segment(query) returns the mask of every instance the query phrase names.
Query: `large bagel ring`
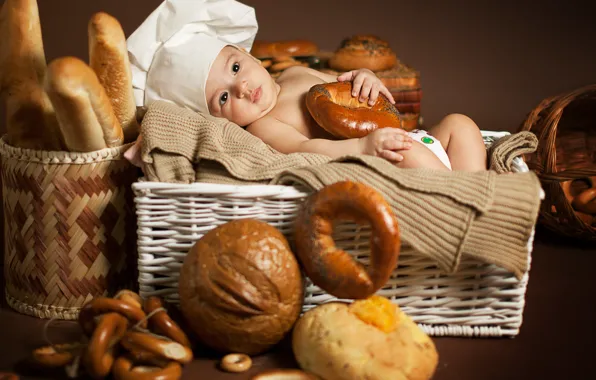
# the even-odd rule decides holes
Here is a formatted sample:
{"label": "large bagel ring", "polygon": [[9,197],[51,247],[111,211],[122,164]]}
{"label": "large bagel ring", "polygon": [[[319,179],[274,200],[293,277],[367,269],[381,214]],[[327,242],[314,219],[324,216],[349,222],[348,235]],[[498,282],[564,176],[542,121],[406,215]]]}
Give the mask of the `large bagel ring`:
{"label": "large bagel ring", "polygon": [[[325,187],[308,198],[295,223],[296,227],[295,231],[296,253],[307,275],[313,283],[328,293],[339,298],[360,299],[366,298],[385,285],[397,264],[401,243],[397,220],[391,208],[380,193],[365,184],[343,181]],[[356,222],[367,222],[372,226],[370,266],[366,269],[346,252],[336,247],[332,237],[334,220],[350,219]]]}

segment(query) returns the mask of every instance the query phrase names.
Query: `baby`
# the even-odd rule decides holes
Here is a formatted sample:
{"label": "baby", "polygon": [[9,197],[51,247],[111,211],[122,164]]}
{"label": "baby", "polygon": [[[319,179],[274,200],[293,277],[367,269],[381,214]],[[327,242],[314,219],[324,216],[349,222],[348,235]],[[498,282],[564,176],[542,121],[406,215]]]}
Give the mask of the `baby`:
{"label": "baby", "polygon": [[[391,102],[395,103],[388,89],[372,71],[365,69],[356,70],[334,76],[301,66],[288,68],[277,79],[273,78],[257,59],[247,53],[256,35],[257,26],[253,8],[232,0],[198,1],[166,0],[128,40],[137,105],[144,106],[154,100],[165,100],[193,110],[224,118],[241,126],[277,151],[284,153],[305,152],[319,153],[334,158],[342,156],[363,154],[381,157],[402,168],[430,168],[438,170],[486,171],[486,151],[479,128],[470,118],[459,114],[449,115],[427,131],[406,131],[395,128],[379,128],[363,138],[336,139],[315,123],[305,105],[305,95],[313,85],[338,81],[352,81],[352,96],[356,96],[372,105],[380,94],[384,94]],[[139,141],[124,156],[139,165]]]}
{"label": "baby", "polygon": [[281,153],[309,152],[322,154],[335,158],[350,154],[365,154],[382,157],[403,168],[415,168],[422,167],[440,170],[453,170],[476,171],[486,170],[486,150],[479,128],[470,118],[459,114],[451,114],[444,118],[435,126],[428,129],[429,136],[423,131],[406,132],[396,128],[379,128],[363,138],[337,140],[316,124],[305,106],[305,95],[314,84],[342,81],[352,81],[352,96],[357,96],[371,105],[375,103],[379,94],[384,94],[391,102],[395,103],[389,91],[371,70],[363,69],[351,71],[335,76],[300,66],[296,66],[286,69],[277,79],[273,79],[261,63],[246,52],[227,45],[219,53],[210,70],[205,91],[210,115],[225,118],[241,126],[246,126],[246,130]]}

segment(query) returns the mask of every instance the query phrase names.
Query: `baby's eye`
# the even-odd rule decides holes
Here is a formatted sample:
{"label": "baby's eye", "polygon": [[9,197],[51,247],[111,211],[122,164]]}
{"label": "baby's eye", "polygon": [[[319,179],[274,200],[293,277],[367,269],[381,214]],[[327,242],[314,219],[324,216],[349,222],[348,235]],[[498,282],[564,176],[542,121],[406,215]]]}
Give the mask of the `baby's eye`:
{"label": "baby's eye", "polygon": [[234,73],[237,73],[239,71],[240,67],[239,63],[234,63],[232,69]]}
{"label": "baby's eye", "polygon": [[224,105],[226,102],[228,98],[228,94],[229,93],[225,92],[220,96],[219,105],[220,103],[220,107]]}

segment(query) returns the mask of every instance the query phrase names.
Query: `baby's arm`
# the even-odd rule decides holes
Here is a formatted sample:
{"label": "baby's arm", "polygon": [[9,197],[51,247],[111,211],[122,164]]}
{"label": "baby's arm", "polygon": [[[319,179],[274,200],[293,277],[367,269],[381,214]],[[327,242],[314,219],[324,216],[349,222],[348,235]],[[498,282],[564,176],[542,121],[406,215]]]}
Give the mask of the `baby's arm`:
{"label": "baby's arm", "polygon": [[359,139],[336,140],[318,139],[310,139],[299,132],[293,127],[274,118],[266,116],[249,126],[247,131],[259,138],[274,149],[285,154],[301,152],[308,153],[317,153],[326,155],[332,158],[335,158],[349,154],[362,154],[363,147]]}
{"label": "baby's arm", "polygon": [[396,128],[380,128],[362,138],[355,138],[342,140],[310,139],[299,132],[293,127],[274,118],[266,116],[248,127],[247,131],[259,138],[274,149],[285,154],[300,152],[323,154],[333,159],[343,156],[364,154],[381,157],[393,162],[399,162],[403,160],[403,156],[396,151],[407,150],[412,147],[412,140],[404,130]]}
{"label": "baby's arm", "polygon": [[286,78],[292,76],[300,76],[305,74],[305,73],[316,77],[327,83],[349,81],[353,83],[352,96],[355,97],[359,95],[361,103],[368,99],[371,106],[375,103],[379,94],[381,93],[386,96],[391,103],[395,104],[395,101],[390,91],[381,80],[377,77],[375,73],[367,69],[361,69],[344,72],[338,76],[325,73],[309,68],[298,66],[294,66],[285,70],[280,79]]}
{"label": "baby's arm", "polygon": [[141,168],[143,167],[141,157],[141,149],[142,135],[139,135],[137,139],[134,144],[125,151],[124,156],[124,157],[134,165]]}

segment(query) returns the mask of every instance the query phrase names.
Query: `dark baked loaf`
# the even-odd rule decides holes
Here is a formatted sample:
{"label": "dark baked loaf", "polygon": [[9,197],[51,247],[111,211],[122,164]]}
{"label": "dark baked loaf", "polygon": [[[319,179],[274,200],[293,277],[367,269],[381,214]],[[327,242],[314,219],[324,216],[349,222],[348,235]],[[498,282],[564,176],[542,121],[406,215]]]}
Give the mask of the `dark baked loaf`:
{"label": "dark baked loaf", "polygon": [[397,58],[394,52],[392,51],[387,42],[375,36],[367,35],[358,35],[343,40],[339,48],[329,60],[329,64],[330,68],[341,71],[348,71],[357,69],[366,68],[372,71],[380,71],[387,70],[393,67],[397,64]]}
{"label": "dark baked loaf", "polygon": [[303,281],[298,263],[292,252],[286,239],[279,230],[264,222],[250,219],[231,221],[213,229],[203,236],[190,250],[181,269],[179,284],[180,308],[191,328],[204,344],[220,352],[235,352],[253,355],[263,352],[280,341],[290,330],[299,316],[303,300]]}

